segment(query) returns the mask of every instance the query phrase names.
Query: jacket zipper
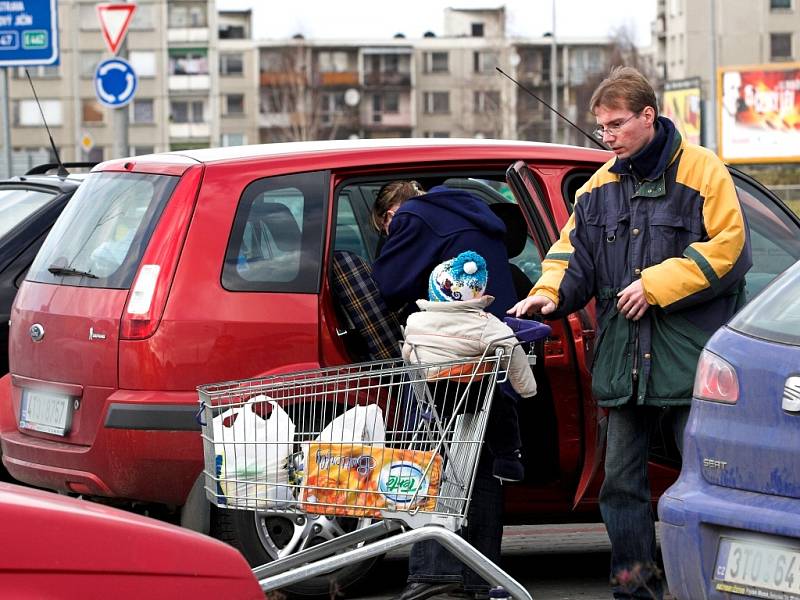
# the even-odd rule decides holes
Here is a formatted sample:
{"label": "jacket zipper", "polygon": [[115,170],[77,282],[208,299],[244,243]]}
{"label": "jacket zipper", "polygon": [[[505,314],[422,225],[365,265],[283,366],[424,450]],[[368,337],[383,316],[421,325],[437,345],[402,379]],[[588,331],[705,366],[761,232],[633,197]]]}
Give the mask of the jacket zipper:
{"label": "jacket zipper", "polygon": [[634,351],[632,373],[632,380],[637,383],[639,374],[638,372],[639,352],[639,321],[634,321]]}

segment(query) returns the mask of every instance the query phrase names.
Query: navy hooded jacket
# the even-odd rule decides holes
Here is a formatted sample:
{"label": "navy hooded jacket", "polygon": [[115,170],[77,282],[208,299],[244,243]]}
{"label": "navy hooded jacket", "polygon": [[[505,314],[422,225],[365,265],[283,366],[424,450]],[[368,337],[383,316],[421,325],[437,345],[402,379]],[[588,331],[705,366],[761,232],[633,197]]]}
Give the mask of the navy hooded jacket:
{"label": "navy hooded jacket", "polygon": [[389,228],[389,234],[379,257],[373,265],[373,277],[388,306],[396,311],[405,307],[405,315],[415,310],[414,301],[428,298],[428,280],[433,267],[469,249],[480,254],[487,260],[488,278],[486,293],[495,297],[495,301],[486,310],[501,319],[516,300],[504,237],[506,233],[505,225],[482,200],[464,191],[437,186],[424,195],[407,200],[394,215]]}

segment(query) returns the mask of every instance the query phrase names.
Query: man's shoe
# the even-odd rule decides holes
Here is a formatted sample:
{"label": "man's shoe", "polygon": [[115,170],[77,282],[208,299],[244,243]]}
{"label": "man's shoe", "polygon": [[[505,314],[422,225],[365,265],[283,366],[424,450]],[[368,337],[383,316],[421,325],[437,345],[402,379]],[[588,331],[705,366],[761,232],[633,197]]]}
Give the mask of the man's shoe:
{"label": "man's shoe", "polygon": [[428,582],[409,582],[397,600],[424,600],[433,596],[450,592],[458,588],[459,584],[455,582],[427,583]]}
{"label": "man's shoe", "polygon": [[502,454],[495,456],[493,463],[493,476],[503,482],[518,482],[523,480],[525,472],[523,464],[521,460],[521,454],[519,450],[514,451],[506,454]]}

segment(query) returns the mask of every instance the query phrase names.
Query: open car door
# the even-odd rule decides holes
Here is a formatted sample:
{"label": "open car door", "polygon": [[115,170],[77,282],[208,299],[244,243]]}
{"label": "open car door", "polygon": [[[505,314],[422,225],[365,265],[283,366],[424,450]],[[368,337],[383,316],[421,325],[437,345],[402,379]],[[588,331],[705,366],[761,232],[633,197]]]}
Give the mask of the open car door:
{"label": "open car door", "polygon": [[[572,386],[563,382],[575,382],[575,389],[553,389],[553,395],[558,401],[574,404],[580,416],[579,430],[574,432],[575,441],[567,428],[568,439],[560,439],[562,468],[570,471],[570,460],[564,460],[567,445],[574,441],[580,442],[582,453],[579,480],[574,500],[574,506],[580,502],[599,470],[605,444],[606,413],[598,408],[591,395],[590,370],[594,349],[595,328],[594,307],[592,302],[588,307],[574,313],[559,321],[552,322],[553,332],[545,343],[545,365],[549,379],[567,387]],[[524,161],[517,161],[506,170],[506,179],[526,219],[528,226],[543,256],[558,238],[562,224],[557,225],[553,217],[553,212],[533,173]],[[559,427],[562,436],[565,430],[560,422]],[[557,414],[563,415],[565,411],[557,409]]]}

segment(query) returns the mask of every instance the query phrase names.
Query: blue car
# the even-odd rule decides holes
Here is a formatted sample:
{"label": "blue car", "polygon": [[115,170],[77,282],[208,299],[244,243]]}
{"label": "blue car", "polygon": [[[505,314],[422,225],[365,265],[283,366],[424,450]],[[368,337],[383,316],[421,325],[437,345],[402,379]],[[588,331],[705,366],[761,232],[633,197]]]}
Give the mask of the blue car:
{"label": "blue car", "polygon": [[680,600],[690,600],[750,597],[789,600],[800,599],[800,261],[778,277],[709,340],[700,358],[694,388],[694,398],[684,440],[684,460],[680,477],[663,495],[658,506],[664,564],[671,593]]}

